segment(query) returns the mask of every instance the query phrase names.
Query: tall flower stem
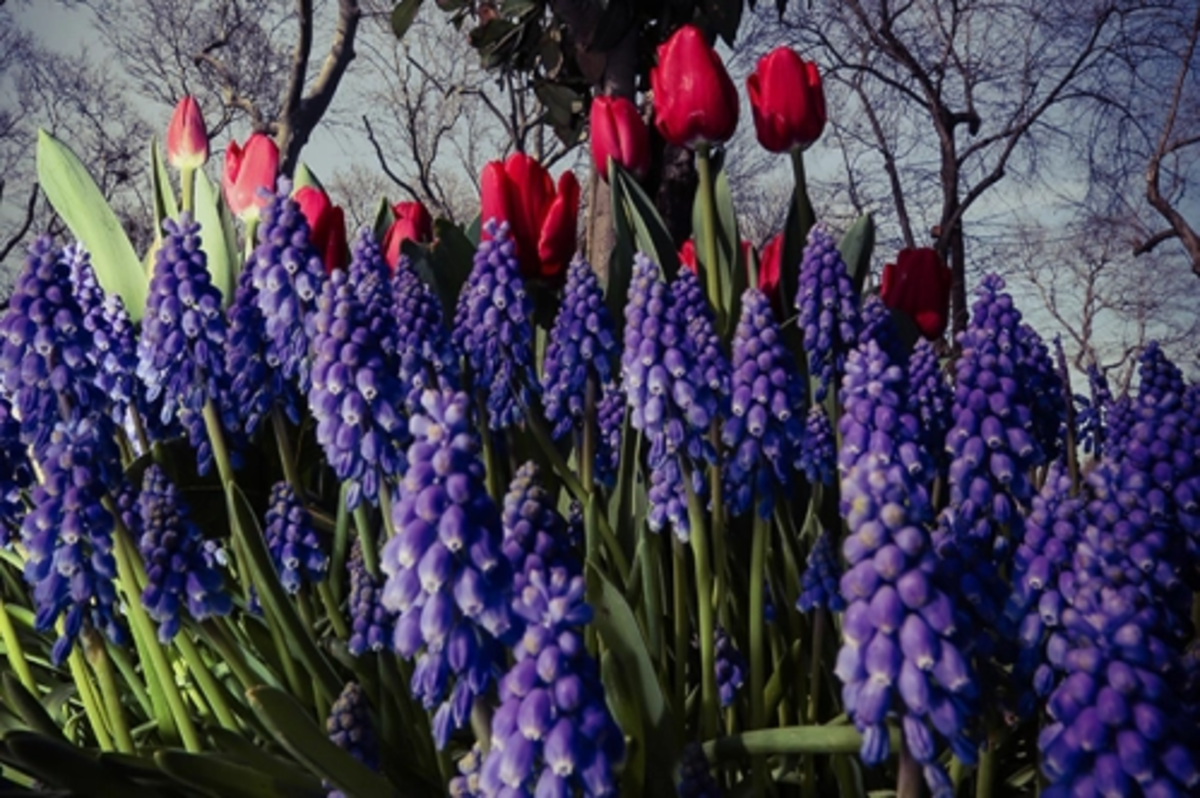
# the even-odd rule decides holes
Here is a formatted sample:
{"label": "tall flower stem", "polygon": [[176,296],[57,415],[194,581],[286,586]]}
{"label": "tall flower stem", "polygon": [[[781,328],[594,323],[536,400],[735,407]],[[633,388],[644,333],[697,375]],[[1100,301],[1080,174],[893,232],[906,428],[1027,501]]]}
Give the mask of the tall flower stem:
{"label": "tall flower stem", "polygon": [[997,775],[998,762],[997,753],[997,741],[995,732],[993,728],[989,728],[986,748],[979,754],[979,764],[976,776],[976,785],[975,794],[976,798],[992,798]]}
{"label": "tall flower stem", "polygon": [[295,492],[297,497],[302,499],[304,494],[293,448],[288,434],[287,423],[282,410],[276,405],[271,412],[272,427],[284,476]]}
{"label": "tall flower stem", "polygon": [[182,199],[181,203],[183,212],[192,213],[194,209],[195,179],[195,168],[184,167],[180,169]]}
{"label": "tall flower stem", "polygon": [[205,622],[204,626],[208,639],[222,659],[229,667],[244,690],[263,684],[262,680],[257,677],[249,666],[235,642],[220,622],[211,619]]}
{"label": "tall flower stem", "polygon": [[[711,503],[713,555],[711,602],[717,607],[723,625],[728,626],[728,608],[725,599],[725,566],[726,562],[725,505],[723,490],[722,472],[718,463],[709,466],[709,487]],[[720,421],[714,418],[710,430],[710,439],[715,451],[721,452]]]}
{"label": "tall flower stem", "polygon": [[816,607],[813,612],[813,631],[811,657],[809,689],[809,701],[805,717],[806,722],[812,724],[817,723],[820,698],[824,638],[828,635],[828,613],[823,607]]}
{"label": "tall flower stem", "polygon": [[231,460],[224,436],[220,415],[211,396],[206,400],[203,410],[203,417],[221,482],[224,489],[228,490],[235,479]]}
{"label": "tall flower stem", "polygon": [[368,513],[368,506],[361,502],[354,510],[354,518],[360,542],[365,567],[372,576],[378,578],[380,573],[378,554],[375,537],[372,533]]}
{"label": "tall flower stem", "polygon": [[704,229],[698,233],[705,257],[705,270],[706,288],[710,302],[715,312],[716,329],[722,333],[726,328],[726,310],[723,303],[721,288],[721,277],[718,265],[717,216],[714,175],[712,174],[709,145],[702,142],[696,149],[696,165],[699,183],[698,189],[701,194],[701,217]]}
{"label": "tall flower stem", "polygon": [[21,684],[35,697],[39,695],[37,683],[33,676],[22,645],[17,634],[7,607],[2,599],[0,599],[0,636],[5,646],[6,657],[10,667],[17,676]]}
{"label": "tall flower stem", "polygon": [[336,637],[340,640],[347,641],[351,633],[340,611],[329,580],[326,579],[317,584],[317,593],[324,607],[326,615],[329,619]]}
{"label": "tall flower stem", "polygon": [[[764,689],[766,657],[764,634],[765,622],[765,604],[764,587],[766,552],[770,525],[757,511],[758,501],[757,496],[754,502],[749,581],[750,628],[749,632],[750,646],[750,730],[762,729],[765,724]],[[766,770],[764,761],[760,758],[755,758],[752,763],[756,793],[761,794],[765,790]]]}
{"label": "tall flower stem", "polygon": [[102,751],[115,751],[114,743],[107,727],[107,720],[86,665],[84,657],[79,646],[74,646],[68,657],[68,664],[70,672],[90,726]]}
{"label": "tall flower stem", "polygon": [[795,193],[794,197],[799,225],[800,241],[804,242],[807,238],[808,233],[815,223],[815,215],[807,194],[806,175],[803,159],[803,151],[799,148],[794,148],[791,152],[791,156],[795,186]]}
{"label": "tall flower stem", "polygon": [[686,550],[678,538],[672,537],[673,560],[674,636],[674,661],[673,699],[675,714],[679,724],[679,739],[683,739],[686,723],[687,669],[689,641],[690,614],[687,597],[687,573]]}
{"label": "tall flower stem", "polygon": [[130,689],[135,699],[145,715],[150,716],[155,715],[155,703],[148,691],[142,675],[138,674],[128,650],[121,646],[110,645],[107,652],[121,675],[122,680]]}
{"label": "tall flower stem", "polygon": [[642,594],[646,625],[646,634],[654,661],[664,663],[666,659],[663,655],[662,619],[661,556],[661,537],[658,533],[652,532],[644,522],[641,526],[643,538],[643,555],[640,559],[640,568],[643,583]]}
{"label": "tall flower stem", "polygon": [[113,664],[108,655],[103,638],[94,630],[88,629],[82,637],[84,655],[96,676],[116,749],[122,753],[133,754],[135,750],[126,715],[121,699]]}
{"label": "tall flower stem", "polygon": [[178,649],[206,700],[221,726],[231,731],[239,732],[239,726],[226,700],[224,691],[213,676],[210,668],[203,660],[199,651],[185,632],[180,632],[174,641]]}
{"label": "tall flower stem", "polygon": [[696,581],[697,611],[701,665],[701,705],[700,726],[701,734],[706,738],[717,734],[719,705],[716,681],[714,618],[713,613],[713,580],[706,535],[704,513],[699,499],[691,488],[690,479],[685,477],[685,487],[687,494],[690,534]]}

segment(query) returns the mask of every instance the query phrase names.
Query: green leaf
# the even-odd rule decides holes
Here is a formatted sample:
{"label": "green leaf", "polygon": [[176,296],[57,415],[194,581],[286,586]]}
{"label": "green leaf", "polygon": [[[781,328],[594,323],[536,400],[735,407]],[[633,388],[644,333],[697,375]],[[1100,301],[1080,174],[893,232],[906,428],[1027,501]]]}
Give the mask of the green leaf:
{"label": "green leaf", "polygon": [[152,138],[150,146],[150,156],[151,166],[150,171],[151,189],[154,217],[154,229],[156,239],[161,238],[163,228],[162,224],[165,219],[177,217],[178,209],[173,188],[165,165],[163,161],[157,138]]}
{"label": "green leaf", "polygon": [[393,8],[390,18],[392,30],[397,39],[402,39],[413,23],[417,13],[423,4],[423,0],[400,0]]}
{"label": "green leaf", "polygon": [[859,217],[845,234],[839,244],[839,250],[848,269],[851,280],[857,294],[861,296],[866,277],[869,271],[871,258],[875,241],[875,226],[872,214],[868,213]]}
{"label": "green leaf", "polygon": [[611,651],[604,651],[601,660],[601,673],[615,721],[632,743],[628,746],[618,793],[623,796],[639,796],[643,794],[646,764],[646,749],[643,743],[646,738],[635,692],[628,683],[628,678]]}
{"label": "green leaf", "polygon": [[435,292],[440,300],[444,325],[451,326],[460,292],[472,269],[475,249],[466,235],[459,227],[444,219],[439,219],[434,223],[435,243],[430,246],[423,246],[407,240],[402,246],[403,253],[408,256],[410,265],[417,273]]}
{"label": "green leaf", "polygon": [[99,763],[94,757],[82,749],[62,741],[31,732],[11,732],[3,738],[8,756],[19,764],[21,768],[47,785],[68,790],[73,794],[104,798],[156,798],[161,794],[126,778]]}
{"label": "green leaf", "polygon": [[294,756],[314,773],[328,780],[349,795],[365,797],[397,795],[397,791],[380,775],[369,770],[348,753],[332,743],[301,706],[287,692],[267,687],[259,687],[248,692],[248,699],[259,711],[275,738]]}
{"label": "green leaf", "polygon": [[228,307],[233,302],[239,258],[233,223],[220,192],[203,171],[197,170],[195,174],[195,218],[200,226],[201,244],[206,256],[207,266],[214,286],[221,291],[224,305]]}
{"label": "green leaf", "polygon": [[16,712],[31,730],[51,738],[65,741],[60,729],[40,701],[25,688],[13,673],[5,671],[2,676],[2,684],[5,701],[9,708]]}
{"label": "green leaf", "polygon": [[39,182],[50,203],[73,234],[90,253],[92,265],[100,284],[107,292],[122,297],[132,321],[139,322],[144,312],[147,293],[147,278],[135,251],[119,221],[85,166],[69,147],[44,130],[39,130],[37,146],[37,172]]}
{"label": "green leaf", "polygon": [[644,738],[634,743],[645,748],[646,762],[658,764],[647,773],[649,795],[671,795],[674,790],[672,771],[679,752],[672,715],[634,615],[622,594],[592,562],[586,567],[591,574],[589,578],[588,601],[595,611],[594,621],[601,637],[622,671],[628,675],[633,699],[643,718]]}
{"label": "green leaf", "polygon": [[381,197],[377,206],[375,217],[372,227],[375,239],[381,244],[389,228],[395,220],[391,205],[386,197]]}
{"label": "green leaf", "polygon": [[302,162],[296,168],[293,178],[293,188],[292,192],[293,196],[300,189],[304,187],[311,187],[327,193],[319,180],[306,164]]}
{"label": "green leaf", "polygon": [[678,253],[668,230],[651,199],[633,177],[618,167],[616,174],[621,187],[625,212],[632,228],[637,249],[653,259],[662,269],[667,280],[673,279],[679,268]]}
{"label": "green leaf", "polygon": [[185,785],[201,788],[210,795],[234,798],[267,798],[274,796],[310,796],[314,798],[326,794],[315,779],[306,789],[293,783],[283,784],[269,775],[254,768],[232,762],[223,756],[215,754],[193,754],[181,751],[168,749],[158,751],[153,758],[163,771]]}

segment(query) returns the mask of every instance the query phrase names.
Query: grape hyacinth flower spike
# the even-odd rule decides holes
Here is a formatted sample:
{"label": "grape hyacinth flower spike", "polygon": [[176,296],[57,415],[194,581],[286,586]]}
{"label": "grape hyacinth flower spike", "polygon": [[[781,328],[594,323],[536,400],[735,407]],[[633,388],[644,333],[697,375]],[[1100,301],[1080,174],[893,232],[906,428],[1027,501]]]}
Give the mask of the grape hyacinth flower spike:
{"label": "grape hyacinth flower spike", "polygon": [[159,624],[158,635],[160,642],[169,643],[179,631],[184,611],[197,621],[228,614],[232,608],[232,600],[225,588],[222,576],[206,554],[202,531],[188,518],[188,509],[179,492],[156,463],[145,471],[142,489],[137,501],[142,529],[139,548],[146,565],[148,583],[142,595],[142,602],[152,619]]}
{"label": "grape hyacinth flower spike", "polygon": [[409,412],[417,410],[421,393],[426,389],[456,389],[459,382],[459,360],[443,322],[442,308],[434,292],[409,265],[406,258],[402,258],[392,279],[393,303],[392,307],[396,323],[396,350],[402,394]]}
{"label": "grape hyacinth flower spike", "polygon": [[[326,733],[332,742],[370,770],[378,771],[380,762],[379,744],[372,725],[366,696],[358,682],[348,682],[333,705],[326,721]],[[335,790],[330,792],[328,798],[345,798],[342,792]]]}
{"label": "grape hyacinth flower spike", "polygon": [[845,264],[832,237],[822,225],[818,224],[810,232],[800,269],[799,288],[795,303],[799,313],[798,322],[803,335],[810,373],[816,378],[814,401],[820,402],[842,371],[846,353],[856,343],[860,324],[858,300]]}
{"label": "grape hyacinth flower spike", "polygon": [[821,608],[840,613],[846,609],[846,601],[839,591],[841,568],[833,548],[832,537],[828,530],[822,530],[815,542],[808,556],[806,569],[801,576],[801,588],[796,607],[799,611],[805,613]]}
{"label": "grape hyacinth flower spike", "polygon": [[975,761],[976,750],[968,735],[967,725],[976,714],[977,681],[969,661],[955,640],[955,607],[934,578],[938,565],[925,525],[933,514],[923,482],[928,460],[915,444],[917,422],[904,411],[905,374],[873,340],[848,356],[843,392],[846,411],[839,421],[843,442],[839,458],[841,512],[850,530],[842,549],[848,565],[839,587],[848,604],[842,623],[843,644],[834,670],[843,685],[844,708],[863,734],[861,757],[867,766],[882,763],[889,754],[887,715],[898,712],[908,752],[922,765],[927,783],[937,798],[952,795],[950,780],[936,761],[934,729],[964,762]]}
{"label": "grape hyacinth flower spike", "polygon": [[909,381],[908,410],[920,423],[919,443],[923,450],[930,453],[940,473],[944,468],[946,435],[951,418],[950,413],[954,398],[953,391],[943,372],[933,343],[921,337],[908,358],[908,377]]}
{"label": "grape hyacinth flower spike", "polygon": [[470,403],[465,393],[428,391],[421,396],[420,411],[409,419],[413,441],[408,450],[409,468],[401,482],[392,515],[396,533],[382,550],[381,565],[387,578],[383,593],[384,607],[398,614],[393,641],[395,652],[406,659],[417,659],[411,682],[413,694],[429,709],[437,708],[433,721],[436,746],[445,747],[451,733],[467,722],[474,700],[486,690],[501,662],[497,639],[507,635],[513,626],[508,600],[513,578],[501,545],[500,514],[486,491],[480,443],[470,423]]}
{"label": "grape hyacinth flower spike", "polygon": [[502,511],[503,541],[502,548],[512,568],[514,576],[514,590],[518,592],[525,587],[519,581],[526,568],[526,559],[536,557],[544,567],[569,564],[579,567],[579,555],[572,549],[567,522],[556,509],[551,496],[541,483],[537,464],[528,461],[519,468],[504,498]]}
{"label": "grape hyacinth flower spike", "polygon": [[295,594],[303,584],[315,585],[325,579],[329,565],[329,556],[323,551],[310,514],[298,497],[289,482],[281,481],[272,486],[264,530],[264,535],[269,554],[280,577],[281,584],[288,593]]}
{"label": "grape hyacinth flower spike", "polygon": [[360,539],[355,536],[347,562],[350,584],[349,608],[350,622],[350,637],[347,643],[347,649],[352,656],[360,656],[369,651],[376,652],[392,647],[394,617],[382,603],[383,582],[371,575],[364,563]]}
{"label": "grape hyacinth flower spike", "polygon": [[518,424],[539,386],[534,369],[532,318],[533,308],[522,281],[508,224],[488,220],[485,224],[487,236],[477,249],[472,270],[462,290],[456,311],[452,340],[469,365],[475,390],[485,392],[489,429],[501,430]]}
{"label": "grape hyacinth flower spike", "polygon": [[808,482],[813,485],[821,484],[828,485],[833,484],[836,468],[836,441],[828,415],[823,405],[815,403],[809,410],[805,425],[803,442],[799,452],[797,467],[803,471]]}

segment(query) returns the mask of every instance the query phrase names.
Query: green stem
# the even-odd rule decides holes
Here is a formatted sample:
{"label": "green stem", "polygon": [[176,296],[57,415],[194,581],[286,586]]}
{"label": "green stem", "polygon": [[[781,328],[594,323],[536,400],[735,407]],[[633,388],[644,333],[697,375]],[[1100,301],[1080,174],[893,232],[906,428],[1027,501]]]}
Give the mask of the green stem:
{"label": "green stem", "polygon": [[227,488],[235,479],[232,464],[225,440],[222,423],[213,399],[210,397],[205,403],[203,410],[203,417],[223,488]]}
{"label": "green stem", "polygon": [[378,494],[383,528],[385,536],[385,540],[390,540],[396,533],[392,510],[392,499],[391,490],[392,486],[389,480],[381,475],[379,480],[380,484],[380,488]]}
{"label": "green stem", "polygon": [[317,584],[317,592],[336,636],[342,641],[349,640],[350,632],[333,592],[330,582],[327,578]]}
{"label": "green stem", "polygon": [[156,716],[155,705],[143,681],[143,677],[138,674],[130,657],[129,651],[123,647],[109,645],[108,653],[121,675],[122,679],[132,692],[134,697],[145,716]]}
{"label": "green stem", "polygon": [[244,252],[243,263],[248,263],[254,252],[257,242],[257,230],[259,226],[259,217],[256,215],[246,221],[245,229]]}
{"label": "green stem", "polygon": [[131,735],[112,663],[107,654],[104,639],[93,630],[87,630],[82,637],[84,656],[95,672],[116,748],[119,752],[131,754],[135,752],[135,746]]}
{"label": "green stem", "polygon": [[0,598],[0,634],[5,646],[6,656],[10,666],[22,685],[29,691],[31,695],[38,696],[39,690],[25,655],[24,650],[11,619],[6,604]]}
{"label": "green stem", "polygon": [[174,641],[196,682],[221,726],[231,731],[238,732],[239,728],[235,717],[229,707],[223,690],[212,675],[210,667],[204,662],[199,651],[185,632],[180,632]]}
{"label": "green stem", "polygon": [[810,700],[805,717],[806,722],[811,723],[817,722],[819,713],[823,649],[824,639],[827,635],[828,623],[828,614],[826,610],[820,607],[816,607],[813,612],[813,622],[814,628],[811,655],[809,694]]}
{"label": "green stem", "polygon": [[367,504],[361,502],[354,510],[354,518],[359,538],[365,568],[372,576],[379,578],[380,572],[376,540],[370,527]]}
{"label": "green stem", "polygon": [[976,781],[975,798],[991,798],[994,793],[994,788],[996,781],[998,765],[996,736],[993,730],[989,729],[986,748],[980,753]]}
{"label": "green stem", "polygon": [[642,594],[644,603],[647,638],[655,662],[664,663],[662,629],[662,601],[660,576],[661,560],[661,534],[650,531],[647,525],[642,524],[643,542],[643,556],[639,559],[643,585]]}
{"label": "green stem", "polygon": [[[709,466],[709,489],[711,500],[713,559],[712,571],[713,591],[711,600],[718,609],[719,619],[724,626],[728,627],[728,609],[725,597],[726,584],[725,577],[726,556],[725,511],[721,467],[716,464]],[[710,440],[716,451],[721,453],[720,423],[714,418],[710,431]]]}
{"label": "green stem", "polygon": [[195,169],[186,167],[181,169],[182,209],[184,212],[191,213],[194,211],[194,195]]}
{"label": "green stem", "polygon": [[229,667],[244,690],[263,684],[263,680],[256,676],[244,658],[236,643],[221,624],[213,620],[207,620],[204,624],[207,640],[211,643],[223,660]]}
{"label": "green stem", "polygon": [[202,744],[190,714],[187,710],[174,678],[174,673],[162,647],[158,642],[154,626],[142,605],[140,593],[136,588],[136,571],[139,566],[133,554],[133,543],[129,532],[123,523],[111,500],[106,498],[104,503],[115,521],[116,550],[119,582],[123,590],[133,633],[142,639],[142,644],[162,691],[185,748],[191,752],[200,752]]}
{"label": "green stem", "polygon": [[[811,754],[817,755],[844,754],[856,754],[860,751],[862,736],[852,725],[825,726],[800,726],[750,731],[705,742],[703,748],[705,755],[711,760],[724,761],[749,756]],[[897,728],[891,728],[889,732],[893,749],[900,745],[900,735]]]}
{"label": "green stem", "polygon": [[68,661],[70,671],[90,726],[102,751],[112,751],[115,747],[106,725],[107,721],[97,696],[80,647],[77,645],[72,648]]}
{"label": "green stem", "polygon": [[709,146],[705,143],[699,145],[696,150],[696,164],[699,184],[698,189],[701,193],[701,216],[704,229],[697,232],[699,243],[703,247],[706,284],[710,302],[715,312],[717,331],[725,331],[725,311],[721,291],[721,275],[718,267],[717,246],[717,216],[714,179],[711,168]]}
{"label": "green stem", "polygon": [[[703,510],[700,501],[691,488],[690,480],[685,476],[691,542],[695,568],[701,666],[701,705],[700,728],[702,736],[707,738],[717,733],[719,707],[715,666],[715,637],[713,607],[712,571],[707,544]],[[761,703],[761,683],[759,694]]]}
{"label": "green stem", "polygon": [[346,504],[347,486],[342,484],[339,494],[332,546],[329,578],[331,591],[336,601],[343,594],[342,589],[346,570],[345,565],[347,560],[349,548],[349,531],[350,519]]}
{"label": "green stem", "polygon": [[802,150],[796,148],[791,151],[791,155],[795,185],[795,200],[799,225],[800,241],[805,243],[809,232],[815,223],[815,215],[807,194],[806,177]]}
{"label": "green stem", "polygon": [[276,405],[271,412],[271,421],[283,472],[286,480],[292,487],[298,500],[303,501],[303,490],[294,452],[288,432],[287,423],[282,410]]}
{"label": "green stem", "polygon": [[[762,729],[765,725],[764,691],[766,656],[764,636],[765,620],[765,603],[764,588],[766,552],[769,526],[757,511],[757,497],[754,504],[749,581],[750,639],[750,717],[749,726],[751,730]],[[766,772],[765,761],[759,756],[752,761],[753,777],[756,794],[764,794],[766,785]]]}
{"label": "green stem", "polygon": [[675,660],[674,664],[673,697],[676,718],[679,724],[679,739],[683,739],[686,726],[687,667],[689,640],[689,625],[690,615],[687,600],[686,552],[679,540],[672,535],[673,566],[674,628],[674,648]]}

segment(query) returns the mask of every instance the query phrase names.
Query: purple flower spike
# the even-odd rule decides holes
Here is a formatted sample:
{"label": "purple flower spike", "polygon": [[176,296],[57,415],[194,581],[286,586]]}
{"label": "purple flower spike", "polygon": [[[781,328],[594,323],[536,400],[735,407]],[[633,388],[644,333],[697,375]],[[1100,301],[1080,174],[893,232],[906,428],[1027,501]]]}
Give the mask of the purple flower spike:
{"label": "purple flower spike", "polygon": [[801,458],[803,430],[794,410],[803,406],[803,386],[791,356],[783,344],[769,299],[757,289],[748,289],[742,297],[742,315],[733,338],[733,373],[730,408],[722,430],[722,439],[732,455],[723,468],[731,512],[743,514],[753,506],[762,518],[770,518],[776,495],[786,495],[791,487],[794,464]]}
{"label": "purple flower spike", "polygon": [[945,440],[953,401],[953,392],[946,379],[932,342],[922,338],[913,349],[908,362],[909,385],[908,410],[920,423],[919,445],[926,451],[934,454],[935,464],[944,461]]}
{"label": "purple flower spike", "polygon": [[722,708],[731,706],[744,683],[748,668],[745,657],[735,646],[733,640],[724,629],[718,625],[715,630],[715,666],[719,700]]}
{"label": "purple flower spike", "polygon": [[525,290],[507,223],[497,224],[489,219],[489,239],[481,243],[474,258],[474,265],[458,301],[452,340],[470,367],[475,390],[487,393],[488,424],[491,429],[500,430],[519,424],[539,386],[534,369],[532,318],[532,303]]}
{"label": "purple flower spike", "polygon": [[437,708],[434,719],[436,745],[444,747],[451,733],[466,724],[474,698],[486,691],[501,661],[497,638],[507,638],[516,630],[507,598],[512,585],[511,570],[502,550],[500,515],[486,491],[479,442],[470,423],[470,402],[465,393],[427,391],[421,395],[420,410],[410,420],[409,470],[402,479],[392,513],[396,533],[381,552],[381,566],[388,579],[383,594],[383,605],[399,615],[392,644],[399,655],[417,660],[411,683],[413,694],[429,709]]}
{"label": "purple flower spike", "polygon": [[322,549],[309,512],[300,501],[289,483],[281,480],[272,487],[264,532],[268,549],[283,586],[288,593],[296,593],[304,583],[314,585],[324,580],[329,566],[329,558]]}
{"label": "purple flower spike", "polygon": [[843,441],[866,441],[866,445],[843,448],[840,454],[841,510],[851,530],[842,548],[850,569],[842,578],[842,594],[848,602],[843,622],[843,646],[837,661],[846,709],[864,736],[861,755],[865,764],[879,764],[889,751],[885,718],[890,711],[900,713],[909,738],[922,744],[909,749],[926,769],[930,788],[939,791],[944,785],[933,744],[917,734],[939,733],[961,757],[973,758],[974,750],[967,728],[979,693],[975,675],[954,636],[953,612],[946,594],[927,576],[938,567],[925,526],[933,515],[924,484],[929,461],[915,444],[919,426],[902,405],[908,390],[904,373],[874,341],[869,341],[847,358],[843,393],[845,412],[839,423]]}
{"label": "purple flower spike", "polygon": [[525,587],[520,580],[526,569],[526,559],[536,557],[545,568],[570,562],[578,566],[578,557],[570,540],[567,523],[556,509],[552,498],[540,482],[538,466],[530,461],[519,468],[504,499],[502,519],[504,534],[502,547],[515,575],[514,591],[518,593]]}
{"label": "purple flower spike", "polygon": [[[331,741],[368,768],[375,771],[379,770],[379,744],[372,725],[366,696],[357,682],[348,682],[334,703],[326,722],[326,732]],[[336,790],[329,792],[329,798],[344,798],[344,794]]]}
{"label": "purple flower spike", "polygon": [[[364,563],[359,539],[355,537],[347,563],[347,569],[350,579],[349,611],[351,624],[351,634],[347,647],[350,654],[357,657],[368,651],[380,651],[392,646],[394,619],[382,602],[382,583],[368,572]],[[408,592],[413,593],[419,590],[419,582]]]}
{"label": "purple flower spike", "polygon": [[396,355],[398,360],[401,389],[410,413],[417,409],[421,392],[426,389],[453,389],[459,385],[458,358],[444,325],[441,305],[433,291],[402,258],[392,280],[393,308],[396,324]]}
{"label": "purple flower spike", "polygon": [[807,566],[801,577],[801,591],[797,603],[797,610],[806,613],[818,608],[823,608],[839,613],[846,609],[846,602],[840,593],[838,587],[841,576],[841,569],[834,551],[830,533],[826,530],[822,530],[812,547],[807,562]]}
{"label": "purple flower spike", "polygon": [[843,260],[832,237],[820,223],[811,230],[800,268],[799,289],[795,302],[799,315],[798,320],[804,339],[810,373],[816,377],[815,401],[822,402],[829,388],[841,374],[847,351],[857,343],[860,321],[858,300]]}
{"label": "purple flower spike", "polygon": [[831,423],[823,405],[815,403],[809,410],[804,433],[804,438],[797,467],[804,471],[807,480],[812,484],[833,484],[836,467],[836,444]]}

